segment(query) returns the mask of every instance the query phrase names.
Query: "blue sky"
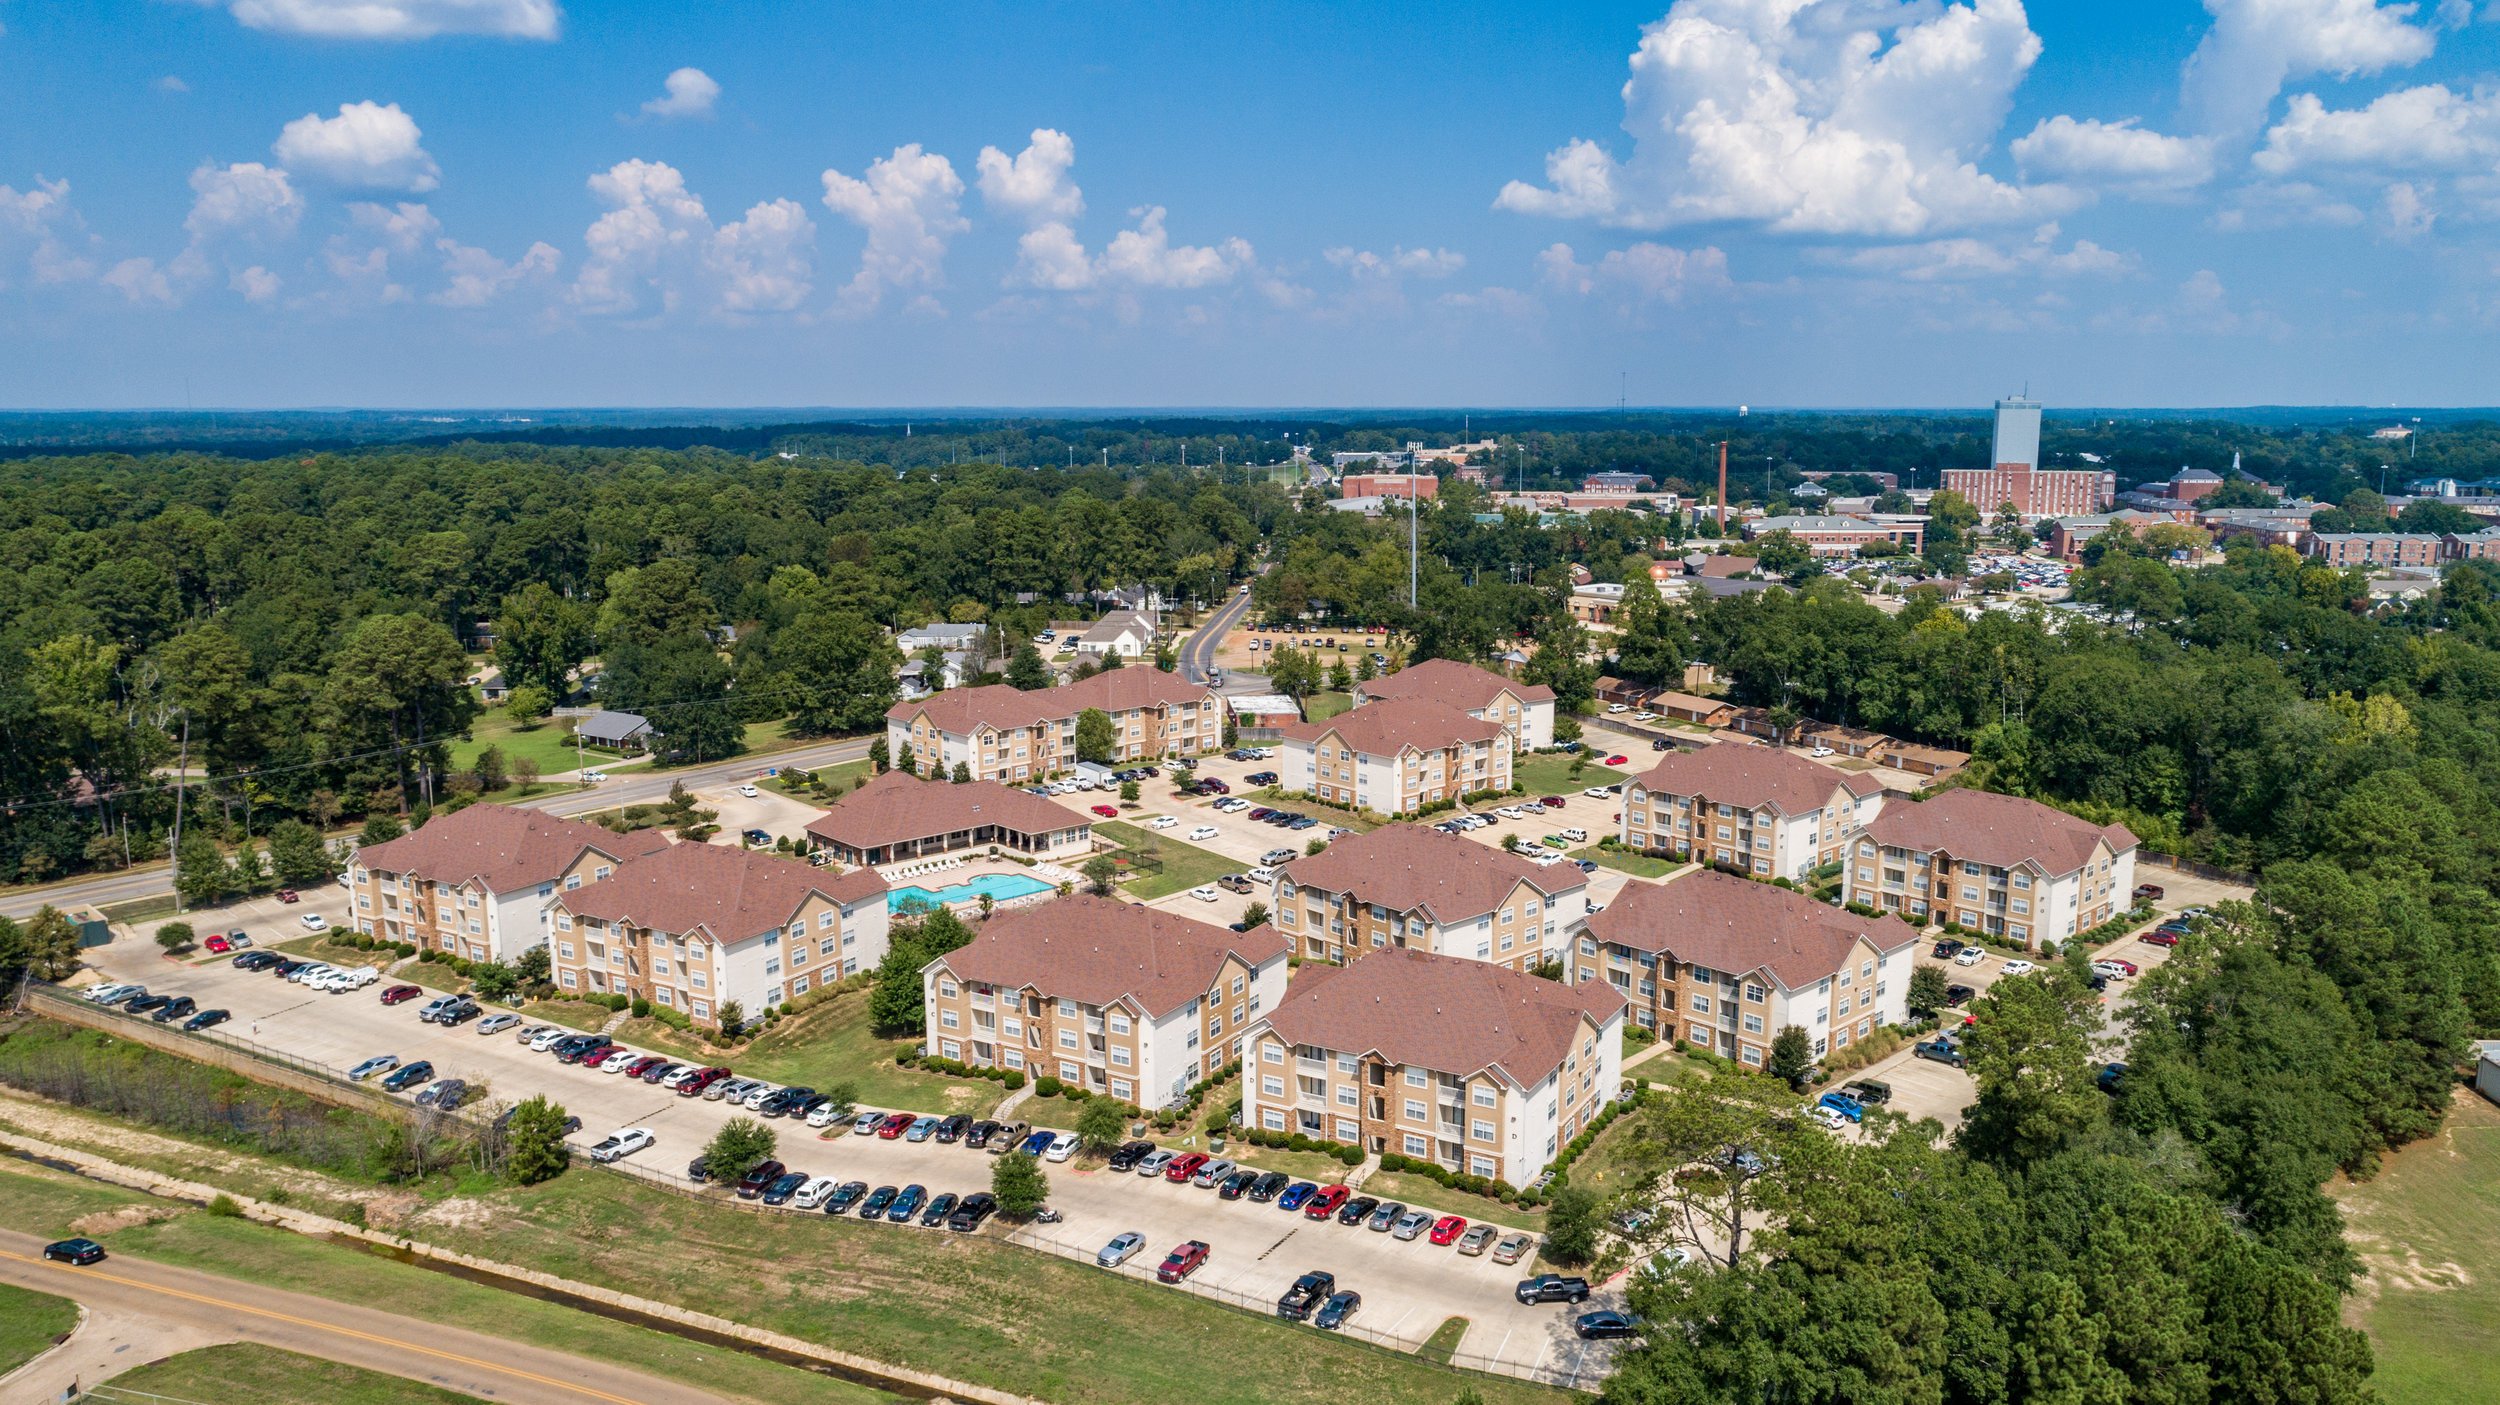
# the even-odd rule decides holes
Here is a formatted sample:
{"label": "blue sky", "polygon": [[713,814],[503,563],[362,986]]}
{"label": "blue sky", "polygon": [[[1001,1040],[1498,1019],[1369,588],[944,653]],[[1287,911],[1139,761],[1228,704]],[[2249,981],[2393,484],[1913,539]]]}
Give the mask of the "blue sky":
{"label": "blue sky", "polygon": [[1959,405],[2029,386],[2052,405],[2489,404],[2500,277],[2500,31],[2485,0],[1962,0],[1676,0],[1670,5],[596,5],[555,0],[0,0],[0,404],[13,407],[702,405],[879,406],[1491,406],[1604,404]]}

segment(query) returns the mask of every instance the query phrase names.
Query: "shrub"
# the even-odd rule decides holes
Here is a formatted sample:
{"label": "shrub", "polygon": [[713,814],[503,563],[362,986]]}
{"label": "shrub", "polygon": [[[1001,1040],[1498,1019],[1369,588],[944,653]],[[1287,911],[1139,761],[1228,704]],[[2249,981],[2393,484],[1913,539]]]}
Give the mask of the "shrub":
{"label": "shrub", "polygon": [[206,1208],[208,1214],[215,1217],[238,1218],[244,1217],[244,1210],[231,1196],[221,1192],[212,1199]]}
{"label": "shrub", "polygon": [[1407,1168],[1408,1160],[1402,1153],[1384,1152],[1381,1158],[1381,1171],[1391,1173],[1401,1172]]}
{"label": "shrub", "polygon": [[648,1017],[653,1007],[646,999],[639,997],[633,997],[630,1003],[630,1010],[633,1017],[638,1018]]}
{"label": "shrub", "polygon": [[1348,1145],[1341,1148],[1337,1154],[1339,1161],[1349,1166],[1359,1166],[1365,1157],[1360,1147]]}
{"label": "shrub", "polygon": [[1042,1075],[1035,1084],[1036,1095],[1046,1098],[1059,1096],[1064,1086],[1060,1079],[1053,1075]]}
{"label": "shrub", "polygon": [[1020,1071],[1014,1070],[1007,1070],[1000,1076],[1000,1080],[1009,1091],[1019,1090],[1025,1085],[1026,1079],[1024,1074]]}

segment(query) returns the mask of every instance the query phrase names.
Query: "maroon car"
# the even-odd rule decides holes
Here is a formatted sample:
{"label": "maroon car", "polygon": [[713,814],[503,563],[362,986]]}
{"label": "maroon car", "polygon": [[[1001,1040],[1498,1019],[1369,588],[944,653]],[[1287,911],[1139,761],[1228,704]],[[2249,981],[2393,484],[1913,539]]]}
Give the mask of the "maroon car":
{"label": "maroon car", "polygon": [[891,1140],[900,1138],[905,1130],[915,1121],[914,1115],[909,1113],[897,1113],[887,1116],[877,1131],[877,1136],[881,1139]]}
{"label": "maroon car", "polygon": [[701,1070],[681,1084],[678,1090],[681,1096],[697,1097],[716,1083],[729,1077],[732,1071],[724,1067],[712,1067]]}
{"label": "maroon car", "polygon": [[380,994],[380,1002],[385,1005],[395,1005],[414,998],[423,993],[422,988],[411,984],[402,984],[385,988]]}

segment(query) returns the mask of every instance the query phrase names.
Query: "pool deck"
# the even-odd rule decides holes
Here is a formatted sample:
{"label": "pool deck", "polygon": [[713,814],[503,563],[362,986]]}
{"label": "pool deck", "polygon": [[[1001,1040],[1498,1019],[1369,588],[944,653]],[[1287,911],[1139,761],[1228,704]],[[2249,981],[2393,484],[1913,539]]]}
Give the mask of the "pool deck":
{"label": "pool deck", "polygon": [[[1032,868],[1002,860],[982,858],[970,858],[960,867],[898,875],[897,870],[916,870],[922,863],[895,864],[881,869],[894,891],[915,887],[931,892],[970,884],[985,876],[1011,876],[1054,885],[1059,871],[1048,865]],[[1035,905],[1056,897],[1055,885],[1036,893],[994,900],[993,911]],[[959,914],[979,911],[977,893],[945,904]]]}

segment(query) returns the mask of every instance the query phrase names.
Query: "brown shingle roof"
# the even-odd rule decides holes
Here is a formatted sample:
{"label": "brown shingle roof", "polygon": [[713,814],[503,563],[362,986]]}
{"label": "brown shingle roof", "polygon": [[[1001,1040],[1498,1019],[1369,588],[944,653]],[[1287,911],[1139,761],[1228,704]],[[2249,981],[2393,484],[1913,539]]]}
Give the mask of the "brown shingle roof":
{"label": "brown shingle roof", "polygon": [[2033,858],[2053,877],[2072,872],[2088,862],[2096,844],[2106,842],[2115,854],[2135,847],[2138,839],[2121,824],[2102,826],[2029,799],[1958,787],[1923,802],[1890,803],[1866,828],[1867,837],[1881,844],[1925,852],[1945,851],[1955,858],[2008,867]]}
{"label": "brown shingle roof", "polygon": [[358,859],[368,870],[421,876],[429,881],[457,883],[476,878],[491,892],[509,892],[556,879],[586,849],[595,849],[620,862],[670,847],[665,834],[655,829],[619,834],[598,826],[537,811],[480,802],[449,814],[437,814],[411,835],[362,849]]}
{"label": "brown shingle roof", "polygon": [[1734,973],[1766,970],[1792,990],[1836,973],[1861,935],[1881,954],[1914,945],[1918,935],[1896,917],[1862,918],[1790,890],[1722,873],[1704,871],[1664,884],[1628,883],[1612,905],[1587,919],[1588,931],[1599,939],[1644,951],[1671,954],[1676,960]]}
{"label": "brown shingle roof", "polygon": [[1033,836],[1084,827],[1090,820],[1044,799],[989,781],[971,781],[959,784],[917,778],[898,770],[889,771],[837,801],[830,812],[807,823],[807,832],[818,838],[867,850],[911,840],[930,838],[988,826],[998,826]]}
{"label": "brown shingle roof", "polygon": [[1841,772],[1774,747],[1719,743],[1688,752],[1672,752],[1640,780],[1643,787],[1651,792],[1678,795],[1702,794],[1714,802],[1757,808],[1770,805],[1789,817],[1825,808],[1837,788],[1859,798],[1882,790],[1880,782],[1861,773]]}
{"label": "brown shingle roof", "polygon": [[1451,923],[1490,912],[1524,880],[1547,897],[1586,886],[1578,868],[1558,866],[1552,875],[1516,855],[1421,825],[1398,824],[1337,840],[1319,855],[1293,860],[1284,866],[1284,875],[1297,886],[1351,895],[1353,899],[1402,912],[1422,907],[1439,923]]}
{"label": "brown shingle roof", "polygon": [[1285,995],[1266,1015],[1273,1031],[1289,1042],[1351,1053],[1378,1052],[1386,1061],[1463,1075],[1498,1066],[1520,1086],[1533,1087],[1554,1071],[1574,1046],[1584,1017],[1601,1027],[1624,1010],[1626,999],[1603,981],[1573,987],[1476,961],[1393,947],[1376,951],[1344,967],[1308,963],[1297,970]]}
{"label": "brown shingle roof", "polygon": [[1228,954],[1253,967],[1286,953],[1286,940],[1266,923],[1241,934],[1177,914],[1088,895],[1075,895],[1026,909],[996,913],[986,920],[972,943],[937,959],[960,978],[1013,990],[1029,988],[1047,996],[1104,1006],[1130,996],[1150,1019],[1159,1019],[1210,990]]}
{"label": "brown shingle roof", "polygon": [[1422,750],[1437,750],[1459,742],[1488,741],[1504,735],[1504,729],[1493,720],[1474,718],[1444,703],[1421,697],[1373,703],[1321,722],[1292,723],[1278,728],[1278,735],[1286,740],[1315,741],[1332,731],[1356,751],[1366,755],[1396,756],[1409,746]]}
{"label": "brown shingle roof", "polygon": [[950,690],[920,701],[898,703],[885,714],[891,720],[906,722],[925,711],[933,724],[950,733],[966,734],[982,723],[1004,729],[1072,717],[1089,706],[1109,712],[1207,698],[1213,690],[1162,670],[1134,666],[1101,672],[1092,677],[1056,687],[1025,692],[1003,684]]}
{"label": "brown shingle roof", "polygon": [[624,921],[658,931],[677,933],[706,932],[717,942],[732,943],[769,932],[786,924],[812,891],[845,904],[883,896],[888,884],[874,869],[862,868],[834,876],[800,861],[717,845],[682,844],[623,865],[611,879],[560,895],[561,907],[578,917]]}
{"label": "brown shingle roof", "polygon": [[1439,659],[1417,663],[1398,672],[1361,683],[1358,690],[1364,698],[1375,701],[1425,697],[1462,710],[1485,708],[1505,688],[1523,702],[1550,701],[1556,696],[1550,686],[1521,684],[1479,667],[1453,660]]}

